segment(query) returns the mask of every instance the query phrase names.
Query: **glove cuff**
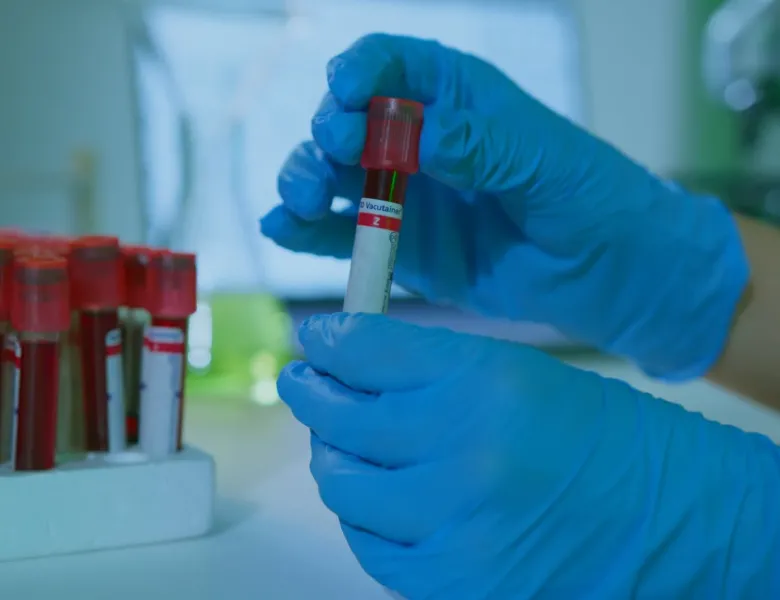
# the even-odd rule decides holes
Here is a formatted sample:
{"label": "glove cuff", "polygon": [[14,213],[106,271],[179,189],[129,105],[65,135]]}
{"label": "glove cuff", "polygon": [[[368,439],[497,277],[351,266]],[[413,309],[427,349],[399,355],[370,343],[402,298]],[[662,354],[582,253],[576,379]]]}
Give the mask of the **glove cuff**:
{"label": "glove cuff", "polygon": [[641,335],[632,336],[630,356],[648,376],[670,382],[681,382],[702,377],[710,371],[725,349],[737,309],[750,279],[750,267],[734,216],[721,201],[713,197],[692,195],[678,188],[665,185],[665,196],[659,203],[657,218],[666,221],[661,228],[670,232],[669,244],[660,250],[656,260],[662,262],[667,271],[666,276],[655,280],[661,282],[648,304]]}

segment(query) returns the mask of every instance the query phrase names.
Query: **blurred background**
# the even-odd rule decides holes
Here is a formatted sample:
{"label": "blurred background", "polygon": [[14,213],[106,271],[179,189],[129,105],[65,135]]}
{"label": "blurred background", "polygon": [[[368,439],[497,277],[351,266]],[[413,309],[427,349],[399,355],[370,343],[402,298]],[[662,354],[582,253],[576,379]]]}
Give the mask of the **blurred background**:
{"label": "blurred background", "polygon": [[[434,38],[494,62],[527,90],[563,114],[610,141],[653,170],[696,189],[717,194],[737,210],[775,222],[780,219],[780,131],[775,113],[780,106],[779,1],[762,0],[115,0],[1,0],[0,5],[0,224],[63,234],[109,233],[129,243],[161,245],[198,253],[201,302],[191,328],[187,439],[216,455],[221,496],[253,507],[271,488],[289,512],[290,498],[315,498],[304,478],[308,439],[278,403],[274,381],[280,367],[296,353],[295,326],[309,313],[339,310],[348,273],[346,262],[293,255],[259,236],[257,219],[277,202],[276,174],[291,149],[309,136],[309,121],[325,90],[325,63],[361,35],[378,30]],[[584,367],[617,376],[718,419],[780,438],[780,420],[772,413],[702,383],[671,388],[649,382],[629,366],[575,347],[544,326],[492,322],[430,306],[398,291],[392,312],[401,318],[542,345]],[[289,466],[296,473],[275,487],[266,482]],[[313,500],[304,506],[306,514],[320,515]],[[20,569],[17,582],[32,573]]]}

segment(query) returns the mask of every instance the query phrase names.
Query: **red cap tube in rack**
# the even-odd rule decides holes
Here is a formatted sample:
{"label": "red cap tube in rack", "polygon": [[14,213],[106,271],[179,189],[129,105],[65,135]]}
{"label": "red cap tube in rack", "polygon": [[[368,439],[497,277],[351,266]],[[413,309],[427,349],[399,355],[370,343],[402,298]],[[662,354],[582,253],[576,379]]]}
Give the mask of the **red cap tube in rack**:
{"label": "red cap tube in rack", "polygon": [[344,312],[385,313],[388,307],[396,253],[403,212],[403,206],[408,176],[418,171],[419,143],[423,120],[423,105],[417,102],[397,98],[375,97],[370,100],[367,118],[367,133],[361,163],[366,172],[363,194],[359,207],[356,232],[344,306]]}
{"label": "red cap tube in rack", "polygon": [[6,377],[6,372],[14,369],[14,352],[15,344],[9,339],[9,348],[5,349],[10,327],[10,314],[12,283],[12,273],[15,241],[6,237],[0,237],[0,465],[10,462],[13,456],[12,439],[12,434],[14,415],[14,390],[12,372]]}
{"label": "red cap tube in rack", "polygon": [[69,267],[72,307],[77,313],[77,332],[81,385],[84,408],[86,449],[91,452],[120,452],[126,450],[125,414],[121,334],[118,312],[125,299],[124,263],[117,238],[106,236],[88,236],[74,240],[70,245]]}
{"label": "red cap tube in rack", "polygon": [[123,246],[122,253],[125,265],[126,291],[125,309],[121,321],[123,352],[127,442],[135,445],[138,441],[138,423],[140,408],[141,362],[144,331],[149,322],[149,314],[146,308],[148,301],[148,288],[147,281],[150,262],[159,251],[143,246]]}
{"label": "red cap tube in rack", "polygon": [[16,395],[16,416],[14,448],[14,469],[22,471],[51,469],[55,466],[57,412],[59,379],[59,344],[70,323],[68,273],[66,260],[60,257],[21,257],[14,260],[11,308],[11,323],[16,343],[14,371]]}
{"label": "red cap tube in rack", "polygon": [[64,236],[29,236],[17,236],[15,240],[15,254],[21,256],[59,256],[67,258],[70,250],[71,239]]}
{"label": "red cap tube in rack", "polygon": [[151,326],[146,329],[143,345],[139,444],[142,451],[148,455],[155,457],[165,456],[182,448],[182,432],[188,319],[197,309],[197,280],[195,255],[163,251],[155,255],[150,262],[148,274],[148,298],[147,307],[151,315]]}

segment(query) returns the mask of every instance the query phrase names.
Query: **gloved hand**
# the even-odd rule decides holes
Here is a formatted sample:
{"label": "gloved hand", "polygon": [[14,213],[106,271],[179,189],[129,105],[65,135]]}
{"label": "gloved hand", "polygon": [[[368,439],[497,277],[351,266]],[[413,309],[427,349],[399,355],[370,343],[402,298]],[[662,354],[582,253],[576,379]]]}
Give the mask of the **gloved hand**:
{"label": "gloved hand", "polygon": [[294,151],[278,178],[282,203],[262,220],[262,231],[282,246],[295,251],[342,258],[351,256],[356,210],[337,215],[329,209],[335,196],[359,202],[364,174],[358,164],[365,136],[365,108],[372,95],[395,95],[426,103],[420,153],[421,175],[412,177],[408,190],[396,269],[396,282],[436,303],[451,303],[492,316],[549,323],[571,337],[631,358],[650,374],[676,380],[705,374],[722,351],[735,307],[748,280],[748,267],[732,217],[717,200],[689,194],[654,177],[615,150],[536,102],[494,67],[478,59],[429,41],[385,35],[370,35],[328,63],[329,92],[312,122],[315,142],[307,142]]}
{"label": "gloved hand", "polygon": [[534,349],[496,340],[409,325],[383,316],[338,314],[312,318],[299,330],[307,361],[290,364],[279,378],[278,391],[298,419],[312,430],[312,470],[324,503],[339,517],[346,540],[366,571],[385,586],[410,600],[506,598],[693,599],[780,598],[780,455],[769,439],[715,423],[615,381],[573,368]]}

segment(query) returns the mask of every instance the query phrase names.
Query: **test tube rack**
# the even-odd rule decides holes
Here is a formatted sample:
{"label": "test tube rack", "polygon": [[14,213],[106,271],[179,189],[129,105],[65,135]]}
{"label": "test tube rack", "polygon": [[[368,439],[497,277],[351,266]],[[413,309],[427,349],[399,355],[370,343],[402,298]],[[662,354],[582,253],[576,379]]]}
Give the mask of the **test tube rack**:
{"label": "test tube rack", "polygon": [[[196,255],[165,250],[122,246],[118,237],[89,235],[77,239],[32,235],[13,231],[0,234],[0,324],[2,359],[0,458],[10,466],[0,468],[0,562],[171,541],[205,535],[212,526],[215,489],[214,459],[195,448],[182,446],[182,433],[187,323],[197,306]],[[144,313],[142,337],[124,340],[131,314],[122,315],[122,309]],[[128,431],[132,431],[143,452],[127,449]],[[95,451],[74,458],[73,449]],[[131,363],[141,366],[141,374],[129,368]]]}
{"label": "test tube rack", "polygon": [[66,462],[49,471],[21,472],[0,469],[0,562],[160,543],[207,535],[212,526],[215,492],[215,466],[211,455],[186,445],[181,451],[164,458],[152,460],[135,451],[89,456],[82,460]]}

